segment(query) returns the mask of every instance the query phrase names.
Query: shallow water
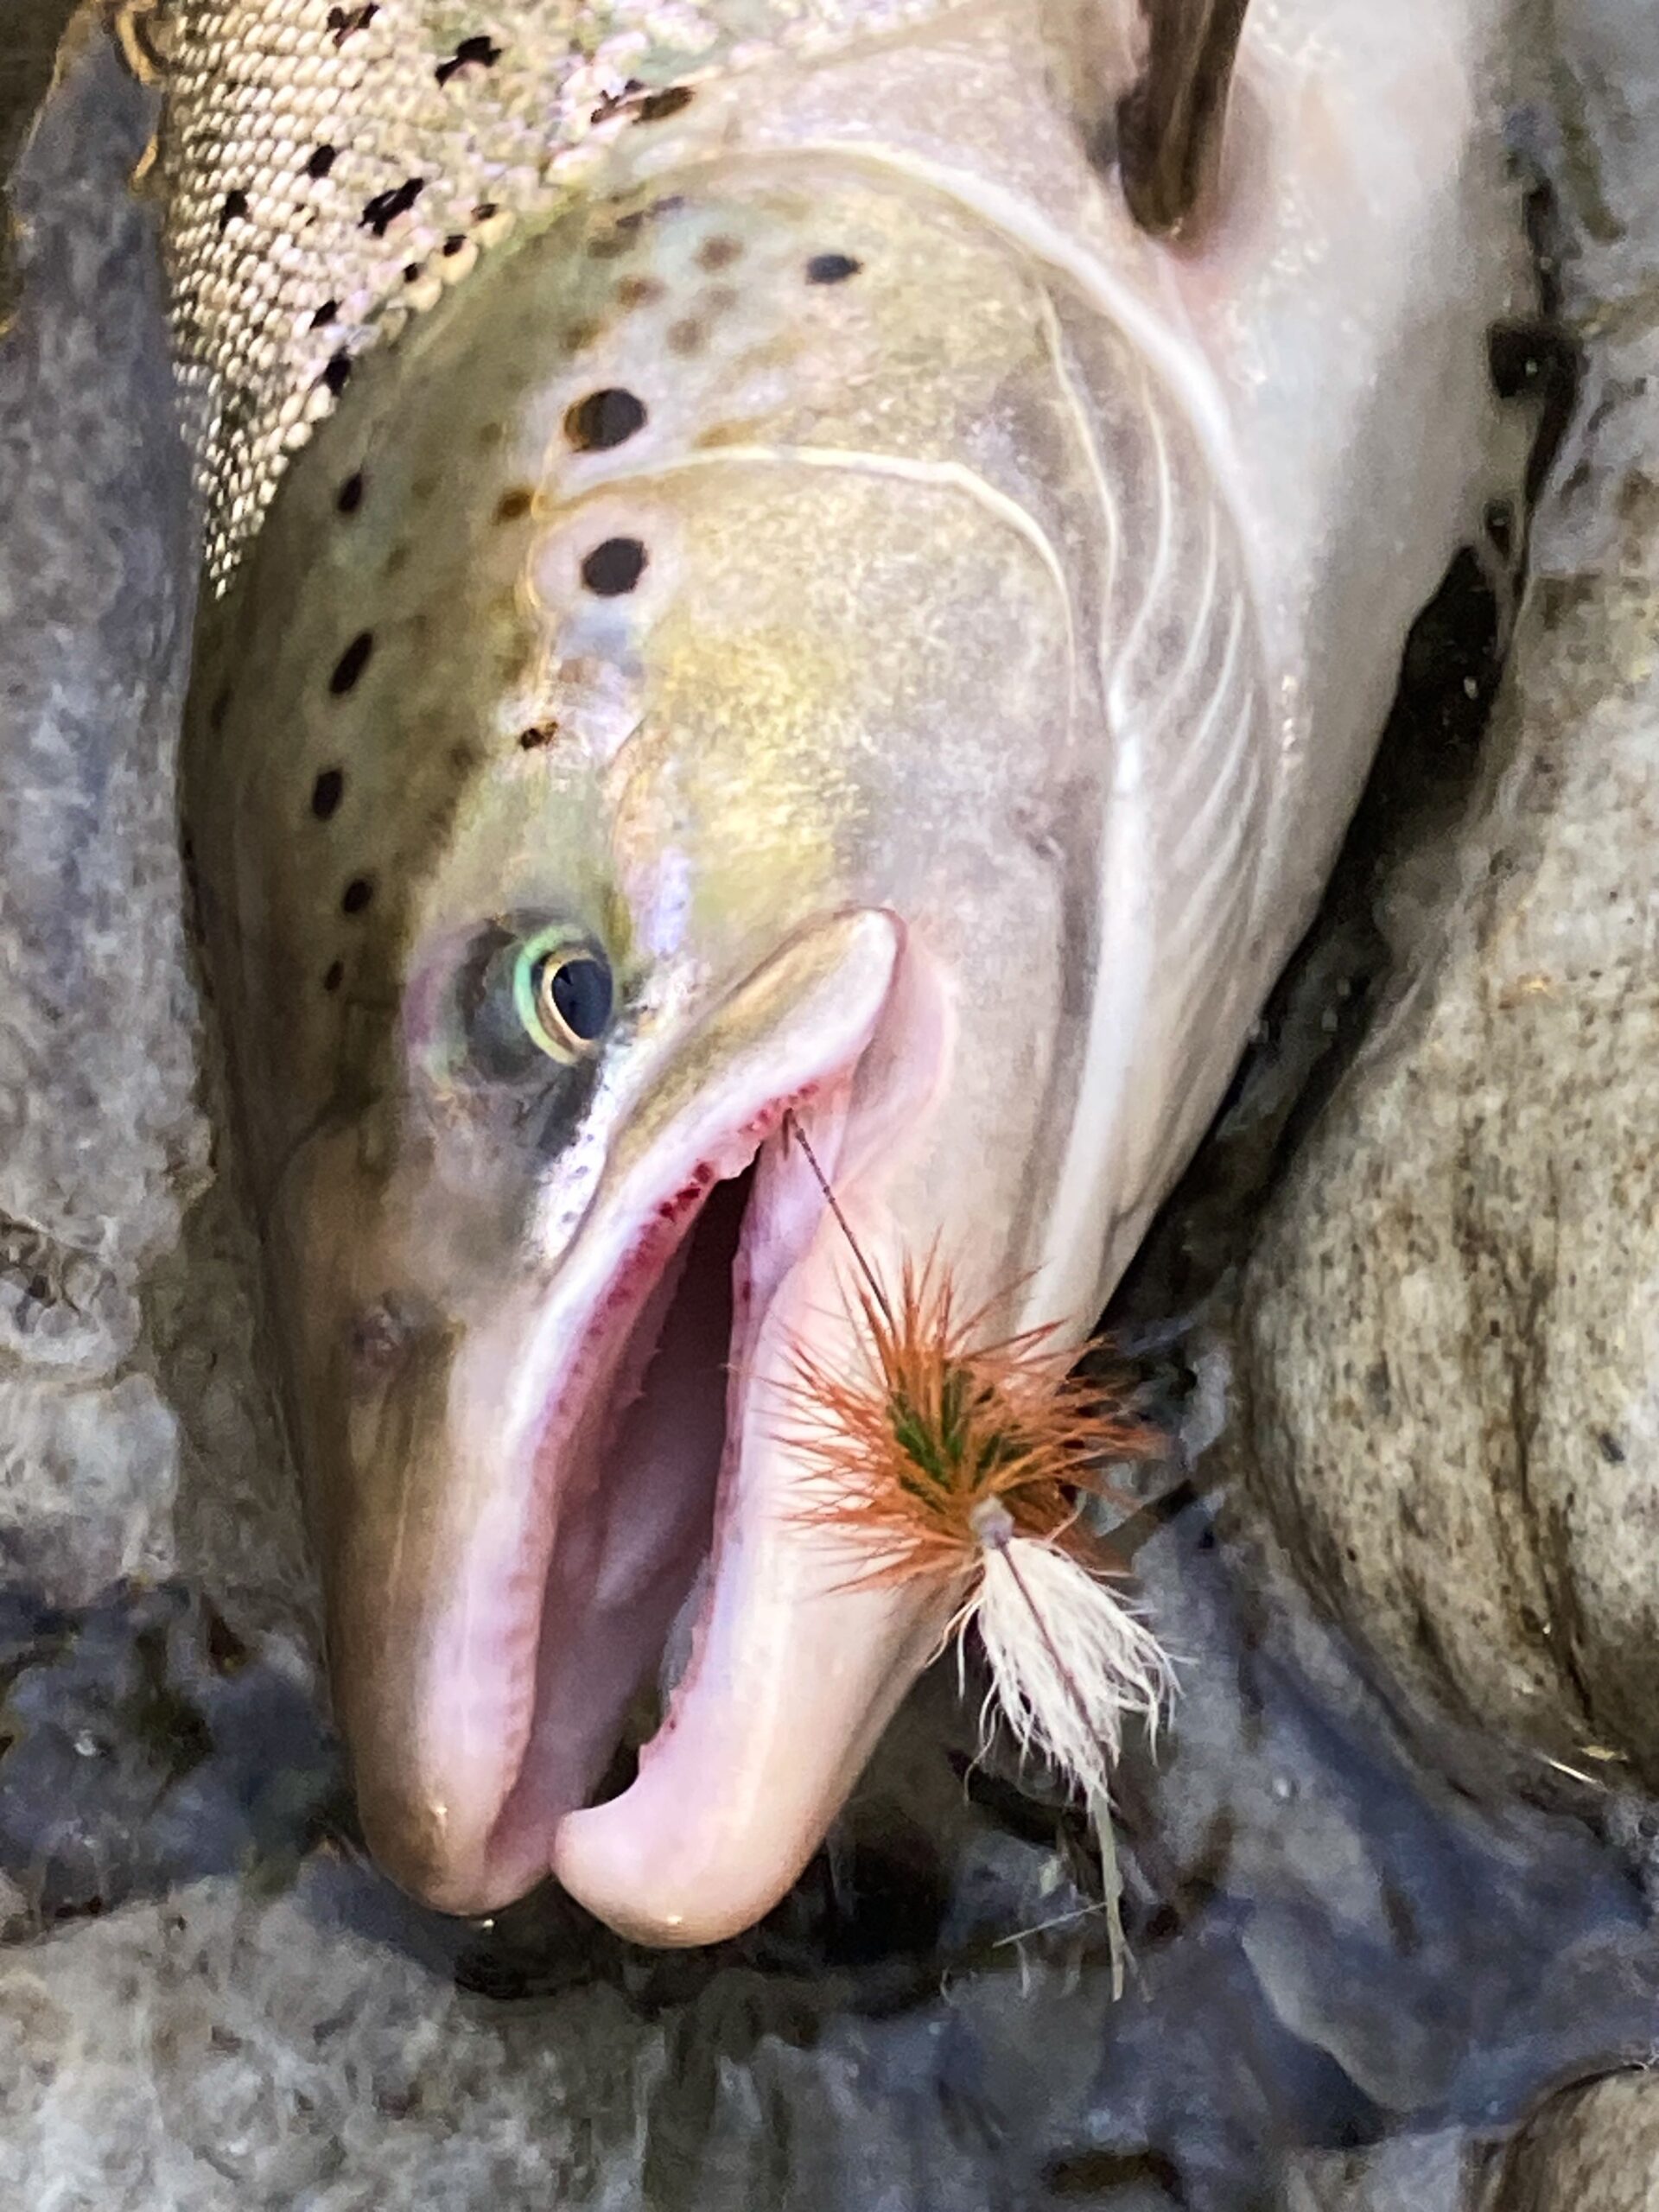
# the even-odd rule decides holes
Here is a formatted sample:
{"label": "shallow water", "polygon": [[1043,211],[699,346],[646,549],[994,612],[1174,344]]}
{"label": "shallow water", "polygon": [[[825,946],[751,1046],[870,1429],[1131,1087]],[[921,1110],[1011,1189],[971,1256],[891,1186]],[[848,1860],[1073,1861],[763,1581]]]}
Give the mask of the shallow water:
{"label": "shallow water", "polygon": [[[1187,1686],[1172,1746],[1125,1774],[1122,1827],[1132,1983],[1114,2005],[1103,1919],[1082,1824],[1026,1778],[976,1764],[947,1683],[931,1685],[880,1762],[831,1848],[784,1908],[751,1936],[707,1955],[639,1952],[550,1894],[479,1927],[441,1920],[402,1901],[357,1855],[339,1763],[301,1687],[242,1643],[208,1603],[177,1586],[119,1590],[75,1614],[5,1594],[0,1655],[6,1750],[0,1760],[0,1848],[12,1960],[53,1993],[92,1918],[138,1936],[138,1964],[154,1972],[171,1910],[238,1923],[245,1978],[238,2005],[264,2013],[271,1962],[247,1952],[249,1924],[270,1917],[280,1946],[355,1959],[359,1977],[331,2021],[263,2018],[267,2046],[240,2041],[252,2079],[327,2062],[330,2031],[348,2082],[376,1997],[411,1991],[494,2069],[497,2095],[521,2094],[524,2125],[583,2122],[534,2076],[538,2045],[565,2056],[572,2032],[637,2083],[639,2135],[597,2151],[596,2190],[631,2171],[652,2202],[846,2205],[891,2183],[894,2203],[1172,2203],[1220,2212],[1272,2201],[1289,2157],[1457,2129],[1497,2135],[1550,2086],[1648,2052],[1659,2024],[1659,1974],[1637,1884],[1579,1822],[1520,1807],[1481,1809],[1412,1775],[1368,1690],[1332,1652],[1317,1692],[1261,1622],[1243,1619],[1205,1506],[1183,1507],[1142,1554],[1151,1593],[1185,1665]],[[461,2132],[478,2122],[474,2099],[439,2081],[431,2113],[416,2066],[411,2113]],[[174,2024],[221,2053],[226,2025],[205,1957],[196,1994],[206,2016]],[[251,2153],[248,2177],[264,2188],[284,2127]],[[171,2113],[163,2083],[160,2126],[198,2126],[188,2107]],[[484,2202],[489,2168],[480,2167],[456,2202]],[[184,1993],[161,1990],[156,2031]]]}
{"label": "shallow water", "polygon": [[[412,1908],[366,1866],[319,1699],[284,1476],[249,1351],[245,1241],[219,1193],[199,1198],[206,1141],[189,1055],[160,1046],[189,1009],[189,969],[168,931],[168,808],[146,796],[181,674],[187,593],[168,565],[183,512],[178,453],[122,427],[156,422],[162,342],[144,223],[119,192],[147,118],[109,68],[73,86],[32,155],[33,305],[0,357],[0,598],[7,730],[54,741],[10,753],[4,784],[67,797],[76,831],[43,849],[14,802],[6,850],[10,1140],[0,1203],[19,1231],[3,1314],[7,1578],[0,1586],[0,2180],[17,2203],[289,2206],[556,2204],[954,2208],[1458,2204],[1484,2153],[1556,2086],[1649,2059],[1659,2044],[1659,1969],[1639,1856],[1650,1808],[1631,1791],[1592,1820],[1524,1792],[1472,1794],[1437,1777],[1432,1745],[1207,1491],[1205,1448],[1226,1406],[1229,1289],[1257,1211],[1435,910],[1414,857],[1437,849],[1480,786],[1506,607],[1469,561],[1414,636],[1403,701],[1319,927],[1271,1007],[1227,1109],[1114,1308],[1186,1457],[1147,1471],[1137,1564],[1184,1679],[1171,1740],[1128,1761],[1120,1808],[1130,1986],[1116,2003],[1097,1872],[1076,1814],[977,1745],[948,1678],[925,1683],[799,1891],[751,1936],[704,1955],[637,1951],[550,1893],[477,1925]],[[1659,130],[1635,128],[1659,80],[1659,41],[1611,1],[1577,17],[1579,77],[1541,70],[1515,137],[1539,175],[1538,239],[1573,286],[1611,302],[1584,341],[1588,406],[1630,374],[1639,302],[1659,261]],[[1497,357],[1549,445],[1567,431],[1545,565],[1594,553],[1597,474],[1567,415],[1580,349],[1561,332],[1524,330]],[[143,507],[150,519],[107,584],[80,565],[84,525]],[[69,997],[98,1017],[67,1101],[53,1093],[57,1006]],[[99,598],[67,677],[48,618],[54,593],[79,619]],[[151,1078],[136,1113],[124,1071],[138,1052]]]}

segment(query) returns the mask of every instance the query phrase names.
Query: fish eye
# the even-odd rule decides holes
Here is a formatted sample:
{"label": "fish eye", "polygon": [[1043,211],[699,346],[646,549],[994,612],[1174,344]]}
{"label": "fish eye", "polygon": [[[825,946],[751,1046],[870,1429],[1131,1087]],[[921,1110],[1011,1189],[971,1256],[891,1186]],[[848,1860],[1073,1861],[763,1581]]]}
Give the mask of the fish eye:
{"label": "fish eye", "polygon": [[609,1027],[613,1007],[614,990],[611,969],[606,958],[590,941],[572,932],[567,925],[556,925],[527,940],[518,950],[514,971],[514,1004],[522,1027],[540,1050],[556,1060],[569,1065],[590,1056]]}

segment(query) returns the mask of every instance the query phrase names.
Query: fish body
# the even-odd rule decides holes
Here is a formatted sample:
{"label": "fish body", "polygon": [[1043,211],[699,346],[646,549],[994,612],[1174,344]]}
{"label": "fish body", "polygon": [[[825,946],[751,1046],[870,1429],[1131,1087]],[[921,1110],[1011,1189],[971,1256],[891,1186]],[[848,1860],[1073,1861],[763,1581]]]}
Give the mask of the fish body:
{"label": "fish body", "polygon": [[[1202,227],[1172,246],[1139,229],[1070,87],[1083,72],[1103,114],[1135,81],[1137,19],[1103,0],[1079,40],[1024,2],[715,26],[696,57],[664,61],[650,38],[710,31],[669,10],[614,35],[529,6],[474,20],[417,0],[357,12],[262,0],[180,16],[160,168],[171,211],[180,346],[207,505],[212,587],[187,763],[188,821],[299,1449],[327,1585],[332,1669],[371,1843],[410,1887],[454,1910],[498,1906],[551,1870],[597,1912],[648,1940],[706,1941],[763,1913],[808,1858],[944,1624],[950,1594],[849,1585],[800,1499],[810,1473],[779,1417],[792,1356],[855,1357],[842,1242],[785,1124],[796,1116],[880,1268],[935,1249],[1008,1326],[1087,1331],[1219,1099],[1268,988],[1312,911],[1389,705],[1405,632],[1485,497],[1485,330],[1513,279],[1510,223],[1485,135],[1486,11],[1435,0],[1258,0],[1246,23],[1227,137]],[[663,1669],[666,1710],[628,1789],[590,1805],[637,1691]]]}

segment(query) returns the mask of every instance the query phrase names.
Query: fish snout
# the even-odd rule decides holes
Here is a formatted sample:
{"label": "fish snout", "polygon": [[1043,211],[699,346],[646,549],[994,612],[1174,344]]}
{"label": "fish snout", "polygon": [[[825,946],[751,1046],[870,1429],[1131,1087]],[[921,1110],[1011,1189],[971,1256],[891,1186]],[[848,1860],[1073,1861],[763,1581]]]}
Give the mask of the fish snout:
{"label": "fish snout", "polygon": [[[808,1859],[911,1677],[914,1605],[820,1590],[824,1548],[797,1520],[798,1466],[772,1450],[776,1379],[817,1305],[842,1318],[833,1225],[785,1126],[799,1109],[824,1141],[885,1159],[922,1092],[938,1036],[906,992],[904,925],[886,910],[835,913],[787,942],[678,1040],[671,1066],[629,1103],[607,1144],[605,1176],[566,1247],[537,1264],[531,1240],[481,1268],[485,1237],[437,1176],[423,1203],[414,1150],[371,1185],[348,1179],[349,1141],[305,1179],[290,1313],[315,1402],[300,1408],[327,1599],[330,1674],[369,1851],[391,1878],[429,1905],[456,1914],[494,1910],[562,1870],[561,1837],[571,1834],[575,1892],[615,1924],[664,1943],[709,1942],[764,1913]],[[671,1696],[663,1735],[641,1755],[646,1837],[603,1844],[607,1808],[588,1809],[638,1698],[711,1583],[713,1613],[694,1631],[698,1697]],[[766,1385],[750,1372],[755,1329],[768,1335]],[[754,1586],[750,1563],[775,1551],[776,1574]],[[793,1713],[778,1702],[785,1680],[801,1685]],[[861,1080],[887,1102],[854,1103]],[[759,1518],[741,1502],[760,1483]]]}

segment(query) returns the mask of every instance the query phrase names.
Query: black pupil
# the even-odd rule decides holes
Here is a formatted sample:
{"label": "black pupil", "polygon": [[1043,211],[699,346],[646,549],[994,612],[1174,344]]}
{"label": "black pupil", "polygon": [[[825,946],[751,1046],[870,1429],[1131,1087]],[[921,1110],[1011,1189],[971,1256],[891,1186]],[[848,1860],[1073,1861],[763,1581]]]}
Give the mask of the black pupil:
{"label": "black pupil", "polygon": [[609,1021],[613,1001],[613,985],[608,966],[591,955],[555,956],[551,976],[546,986],[551,1002],[571,1034],[583,1043],[593,1043],[602,1034]]}

